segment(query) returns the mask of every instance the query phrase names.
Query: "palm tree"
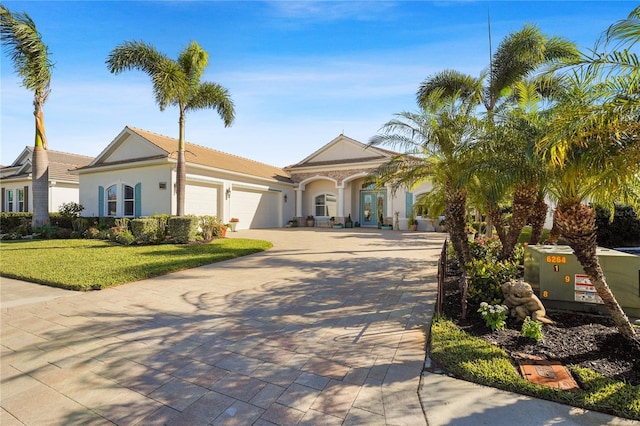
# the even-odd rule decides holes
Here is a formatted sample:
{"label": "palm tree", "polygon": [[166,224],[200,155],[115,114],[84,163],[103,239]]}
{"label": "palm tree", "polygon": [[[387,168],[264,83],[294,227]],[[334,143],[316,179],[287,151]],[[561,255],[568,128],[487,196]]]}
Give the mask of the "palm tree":
{"label": "palm tree", "polygon": [[[452,243],[463,265],[470,260],[468,241],[465,230],[467,193],[465,187],[460,184],[460,177],[468,165],[465,148],[474,134],[477,123],[474,113],[475,102],[458,92],[450,95],[441,91],[434,91],[423,103],[423,110],[418,113],[403,112],[382,127],[381,133],[371,138],[369,145],[389,145],[399,147],[405,151],[377,169],[374,173],[382,182],[390,183],[394,189],[401,187],[409,187],[426,180],[430,180],[436,191],[442,193],[445,201],[445,213]],[[432,79],[442,78],[437,73]]]}
{"label": "palm tree", "polygon": [[[545,63],[552,63],[568,57],[573,58],[577,55],[575,45],[558,37],[546,37],[536,26],[526,25],[523,29],[508,36],[501,42],[495,54],[492,55],[488,73],[481,75],[479,80],[485,83],[484,87],[477,84],[478,79],[453,71],[444,71],[438,79],[430,78],[421,83],[416,99],[420,105],[427,99],[433,91],[442,90],[448,93],[460,92],[484,106],[487,116],[485,132],[490,136],[484,138],[485,143],[492,143],[491,136],[496,134],[496,114],[507,105],[514,102],[514,85]],[[538,191],[536,180],[525,174],[524,169],[510,168],[512,181],[514,214],[508,231],[501,227],[503,223],[498,206],[494,203],[489,205],[487,213],[491,219],[503,244],[503,257],[510,257],[523,227],[534,205]],[[511,151],[509,144],[516,144],[516,140],[501,141],[503,155]]]}
{"label": "palm tree", "polygon": [[613,319],[620,333],[628,337],[634,336],[635,332],[608,286],[596,253],[596,212],[590,203],[613,209],[614,203],[621,202],[636,207],[640,205],[640,102],[633,105],[625,103],[625,114],[617,106],[620,94],[611,93],[609,84],[600,80],[600,75],[591,69],[574,70],[564,75],[565,85],[553,110],[554,114],[547,137],[542,140],[540,147],[557,171],[551,187],[559,202],[554,213],[554,224],[562,236],[569,244]]}
{"label": "palm tree", "polygon": [[32,158],[33,215],[32,224],[34,228],[48,223],[49,216],[47,139],[44,124],[43,106],[50,93],[51,70],[53,65],[49,57],[48,47],[43,43],[42,38],[31,18],[25,13],[13,13],[0,3],[0,36],[6,50],[13,61],[15,71],[22,79],[22,86],[34,92],[35,142]]}
{"label": "palm tree", "polygon": [[233,103],[227,90],[218,84],[210,82],[201,82],[200,79],[208,63],[208,54],[195,41],[190,43],[180,54],[177,60],[171,59],[158,51],[154,46],[136,41],[127,41],[113,49],[108,56],[106,63],[110,72],[116,74],[126,70],[136,69],[144,72],[150,76],[153,84],[154,94],[161,111],[164,111],[167,106],[177,106],[179,111],[179,136],[178,140],[176,189],[177,195],[177,216],[184,215],[186,175],[185,144],[185,116],[188,111],[212,108],[216,110],[227,128],[233,123],[235,114]]}

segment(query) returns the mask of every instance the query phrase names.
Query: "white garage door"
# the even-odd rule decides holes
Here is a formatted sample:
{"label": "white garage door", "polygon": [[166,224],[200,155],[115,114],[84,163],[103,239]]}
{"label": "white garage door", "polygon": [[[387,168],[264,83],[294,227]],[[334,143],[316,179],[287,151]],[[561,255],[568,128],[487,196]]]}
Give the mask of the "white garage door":
{"label": "white garage door", "polygon": [[239,219],[238,228],[242,229],[253,228],[268,228],[281,227],[279,197],[280,193],[272,192],[256,191],[245,189],[234,188],[231,197],[231,216]]}
{"label": "white garage door", "polygon": [[218,188],[214,186],[199,184],[187,184],[185,194],[185,214],[202,215],[211,215],[216,216],[218,213]]}

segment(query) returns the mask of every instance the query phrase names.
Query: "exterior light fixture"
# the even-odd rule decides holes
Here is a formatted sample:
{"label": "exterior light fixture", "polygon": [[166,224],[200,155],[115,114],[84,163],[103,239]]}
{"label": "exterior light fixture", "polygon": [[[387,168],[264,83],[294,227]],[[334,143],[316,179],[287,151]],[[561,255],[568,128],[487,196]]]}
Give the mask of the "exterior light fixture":
{"label": "exterior light fixture", "polygon": [[227,188],[225,193],[225,197],[226,199],[230,199],[231,195],[231,188]]}
{"label": "exterior light fixture", "polygon": [[284,196],[284,202],[287,203],[288,197],[286,193]]}

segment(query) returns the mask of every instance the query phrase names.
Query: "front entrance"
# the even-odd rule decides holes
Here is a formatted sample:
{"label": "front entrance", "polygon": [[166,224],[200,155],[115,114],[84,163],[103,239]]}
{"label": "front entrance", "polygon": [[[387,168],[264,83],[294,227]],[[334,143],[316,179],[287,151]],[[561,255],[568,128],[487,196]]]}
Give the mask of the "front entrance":
{"label": "front entrance", "polygon": [[377,226],[379,222],[383,222],[384,220],[386,208],[386,191],[361,191],[360,204],[360,220],[361,226],[368,227]]}

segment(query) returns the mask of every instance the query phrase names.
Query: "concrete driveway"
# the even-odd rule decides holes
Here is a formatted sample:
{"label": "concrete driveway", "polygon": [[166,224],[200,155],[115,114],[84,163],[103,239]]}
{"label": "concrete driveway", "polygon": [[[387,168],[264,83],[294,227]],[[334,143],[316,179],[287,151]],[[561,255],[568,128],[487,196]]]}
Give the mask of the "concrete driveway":
{"label": "concrete driveway", "polygon": [[37,284],[2,281],[1,366],[1,425],[104,424],[235,425],[308,424],[426,425],[417,393],[425,355],[425,333],[430,322],[436,291],[436,262],[445,234],[365,230],[324,230],[295,228],[278,230],[256,230],[231,233],[230,237],[266,239],[274,242],[274,248],[266,252],[101,291],[82,293],[57,291],[32,294]]}

